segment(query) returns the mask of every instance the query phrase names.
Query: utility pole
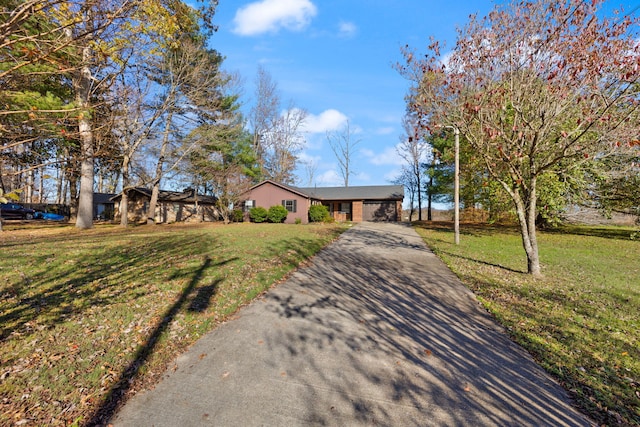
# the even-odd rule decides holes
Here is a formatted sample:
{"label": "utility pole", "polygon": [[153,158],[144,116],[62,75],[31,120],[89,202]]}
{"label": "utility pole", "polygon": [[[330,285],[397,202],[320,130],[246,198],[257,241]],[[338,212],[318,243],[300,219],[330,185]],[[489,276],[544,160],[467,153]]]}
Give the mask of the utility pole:
{"label": "utility pole", "polygon": [[454,182],[454,226],[455,244],[459,245],[460,241],[459,230],[459,134],[459,130],[457,127],[453,127],[454,131],[455,139],[454,153],[455,157]]}

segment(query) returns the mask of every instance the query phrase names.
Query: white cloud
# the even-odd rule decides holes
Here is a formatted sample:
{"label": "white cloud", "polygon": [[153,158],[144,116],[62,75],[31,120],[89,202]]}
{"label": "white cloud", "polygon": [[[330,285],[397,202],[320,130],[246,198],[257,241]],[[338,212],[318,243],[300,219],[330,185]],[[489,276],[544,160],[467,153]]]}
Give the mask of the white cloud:
{"label": "white cloud", "polygon": [[382,152],[378,153],[368,149],[364,149],[360,150],[364,157],[368,158],[369,162],[376,166],[389,165],[396,165],[396,166],[404,164],[405,162],[402,158],[397,152],[396,145],[391,147],[386,147]]}
{"label": "white cloud", "polygon": [[317,7],[309,0],[261,0],[249,4],[237,10],[234,20],[235,27],[233,31],[237,34],[245,36],[249,36],[272,32],[276,32],[280,29],[283,28],[293,31],[299,31],[307,27],[311,20],[317,13]]}
{"label": "white cloud", "polygon": [[381,127],[376,130],[376,134],[381,135],[387,135],[392,134],[395,130],[395,128],[393,127]]}
{"label": "white cloud", "polygon": [[449,69],[450,67],[450,63],[454,53],[453,51],[450,51],[441,56],[440,61],[440,63],[446,68],[444,69]]}
{"label": "white cloud", "polygon": [[303,151],[297,155],[299,163],[303,165],[308,164],[312,165],[317,167],[320,163],[322,160],[321,156],[315,156],[311,155],[308,153]]}
{"label": "white cloud", "polygon": [[317,177],[315,180],[318,186],[340,186],[344,185],[344,180],[342,176],[336,171],[332,169],[328,170]]}
{"label": "white cloud", "polygon": [[328,131],[334,131],[340,129],[345,124],[348,119],[346,115],[335,109],[329,109],[318,115],[308,114],[303,127],[303,131],[311,133],[324,133]]}
{"label": "white cloud", "polygon": [[385,181],[389,182],[393,182],[394,181],[400,176],[402,172],[402,168],[396,168],[384,174]]}
{"label": "white cloud", "polygon": [[352,37],[356,34],[358,29],[356,25],[355,24],[351,22],[341,21],[339,24],[339,36],[342,37],[349,38],[347,37]]}
{"label": "white cloud", "polygon": [[357,172],[356,170],[356,173],[355,178],[360,182],[367,183],[371,181],[371,176],[369,173],[363,172]]}

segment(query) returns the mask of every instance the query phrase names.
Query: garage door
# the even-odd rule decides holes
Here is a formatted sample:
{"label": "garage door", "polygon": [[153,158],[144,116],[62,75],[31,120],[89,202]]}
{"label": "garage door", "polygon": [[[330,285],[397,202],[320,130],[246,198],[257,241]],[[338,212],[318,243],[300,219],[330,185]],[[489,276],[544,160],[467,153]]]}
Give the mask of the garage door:
{"label": "garage door", "polygon": [[363,204],[363,221],[398,221],[398,214],[396,211],[396,201],[365,201]]}

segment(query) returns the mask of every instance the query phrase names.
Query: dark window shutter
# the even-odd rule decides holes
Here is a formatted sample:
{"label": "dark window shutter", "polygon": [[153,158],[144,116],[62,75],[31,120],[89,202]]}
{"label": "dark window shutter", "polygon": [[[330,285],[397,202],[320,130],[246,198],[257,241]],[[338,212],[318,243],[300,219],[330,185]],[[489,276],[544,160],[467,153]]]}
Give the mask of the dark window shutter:
{"label": "dark window shutter", "polygon": [[281,203],[283,207],[286,207],[286,200],[282,200]]}
{"label": "dark window shutter", "polygon": [[292,212],[294,213],[297,212],[297,201],[295,198],[293,201],[293,208]]}

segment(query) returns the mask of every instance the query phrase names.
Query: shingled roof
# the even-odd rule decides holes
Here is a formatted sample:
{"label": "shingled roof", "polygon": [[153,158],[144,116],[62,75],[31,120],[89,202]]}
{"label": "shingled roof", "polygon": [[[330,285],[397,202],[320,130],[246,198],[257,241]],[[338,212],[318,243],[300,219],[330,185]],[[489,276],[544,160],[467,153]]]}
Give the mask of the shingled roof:
{"label": "shingled roof", "polygon": [[[159,190],[158,201],[163,202],[183,203],[194,204],[196,201],[196,194],[192,191],[186,191],[182,192],[163,190]],[[197,202],[204,204],[215,204],[216,198],[213,196],[197,194]],[[130,191],[140,193],[150,198],[152,193],[151,189],[140,187],[129,190]],[[121,197],[121,193],[111,198],[111,200],[119,200]]]}
{"label": "shingled roof", "polygon": [[356,200],[360,199],[365,200],[403,200],[404,196],[404,187],[401,185],[383,185],[379,186],[361,186],[339,187],[317,187],[297,188],[298,191],[307,195],[311,198],[319,200]]}
{"label": "shingled roof", "polygon": [[341,187],[297,187],[280,183],[270,180],[265,180],[251,187],[251,190],[268,183],[277,186],[304,197],[317,200],[324,201],[353,200],[403,200],[404,196],[404,187],[400,185],[359,186]]}

